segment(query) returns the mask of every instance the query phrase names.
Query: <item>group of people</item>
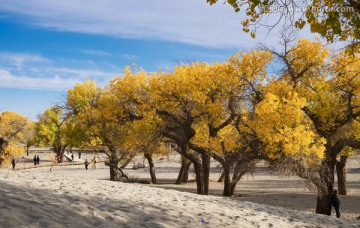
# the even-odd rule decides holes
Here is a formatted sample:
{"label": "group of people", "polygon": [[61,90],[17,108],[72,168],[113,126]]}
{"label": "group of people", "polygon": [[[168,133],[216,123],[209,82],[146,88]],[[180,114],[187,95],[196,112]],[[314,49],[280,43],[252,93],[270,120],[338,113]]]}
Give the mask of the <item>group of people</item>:
{"label": "group of people", "polygon": [[[338,217],[339,219],[341,215],[340,210],[340,201],[337,195],[337,190],[334,190],[332,195],[331,198],[331,204],[335,209],[337,219]],[[34,165],[38,165],[40,164],[40,160],[39,155],[35,155],[33,159],[34,163]],[[96,156],[94,156],[94,157],[92,160],[92,169],[96,169]],[[11,159],[12,168],[15,169],[16,162],[14,158]],[[86,159],[84,163],[85,164],[85,168],[87,171],[89,163],[87,159]],[[72,158],[73,160],[73,156],[72,154]]]}
{"label": "group of people", "polygon": [[[35,155],[33,159],[34,165],[38,165],[40,164],[40,160],[39,155]],[[12,166],[12,169],[15,169],[16,163],[17,163],[15,159],[16,158],[12,158],[11,162]]]}
{"label": "group of people", "polygon": [[40,164],[40,160],[39,155],[35,155],[33,159],[34,165],[39,165]]}
{"label": "group of people", "polygon": [[[96,169],[96,156],[94,156],[91,162],[92,162],[92,169]],[[85,168],[87,171],[89,163],[87,159],[86,159],[84,163],[85,164]]]}

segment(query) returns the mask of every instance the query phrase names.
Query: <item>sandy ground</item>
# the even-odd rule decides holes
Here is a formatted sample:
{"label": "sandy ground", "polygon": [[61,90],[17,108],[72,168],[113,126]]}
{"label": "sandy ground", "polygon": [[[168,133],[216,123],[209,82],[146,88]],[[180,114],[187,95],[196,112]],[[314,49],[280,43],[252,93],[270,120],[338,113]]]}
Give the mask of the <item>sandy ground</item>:
{"label": "sandy ground", "polygon": [[[340,196],[342,219],[337,219],[334,215],[330,217],[313,213],[316,203],[316,193],[309,191],[305,182],[295,177],[280,177],[263,166],[259,165],[253,176],[247,176],[237,184],[236,197],[226,198],[221,196],[223,185],[217,182],[220,172],[214,163],[211,175],[210,196],[201,196],[191,193],[196,192],[196,186],[194,182],[181,185],[174,185],[180,166],[177,156],[172,156],[155,162],[157,178],[159,183],[155,185],[131,184],[109,181],[109,168],[102,164],[98,164],[96,170],[85,170],[84,165],[56,167],[50,172],[48,167],[37,168],[14,171],[8,168],[0,169],[0,227],[195,227],[199,226],[218,227],[360,227],[360,222],[357,218],[360,214],[360,156],[349,159],[348,166],[348,180],[349,194],[345,196]],[[43,151],[36,151],[18,161],[17,168],[32,166],[32,157],[36,154],[40,155],[40,165],[51,164],[51,156]],[[133,170],[131,164],[124,171],[133,178],[150,180],[148,167]],[[82,158],[92,159],[93,154],[83,154]],[[190,179],[194,179],[193,173]]]}

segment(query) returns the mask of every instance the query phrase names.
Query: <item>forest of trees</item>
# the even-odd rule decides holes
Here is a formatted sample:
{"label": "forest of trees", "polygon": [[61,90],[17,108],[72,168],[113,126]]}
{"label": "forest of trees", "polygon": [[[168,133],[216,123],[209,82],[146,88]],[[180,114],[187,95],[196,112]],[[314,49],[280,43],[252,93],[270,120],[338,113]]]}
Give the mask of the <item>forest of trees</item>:
{"label": "forest of trees", "polygon": [[154,156],[162,156],[168,152],[166,145],[171,145],[174,150],[182,156],[182,166],[176,184],[185,181],[190,164],[194,165],[196,177],[197,193],[207,195],[209,190],[210,159],[216,160],[223,168],[224,197],[234,195],[237,184],[243,175],[251,170],[257,161],[264,160],[271,164],[284,167],[289,171],[313,183],[318,193],[316,213],[331,214],[330,198],[334,187],[334,177],[337,172],[341,192],[346,195],[346,158],[352,154],[353,149],[360,148],[360,65],[359,56],[355,54],[349,55],[344,52],[331,53],[318,41],[311,41],[303,39],[292,45],[285,40],[282,51],[270,49],[265,47],[246,53],[241,51],[222,63],[202,63],[198,62],[176,66],[172,72],[147,72],[143,70],[132,71],[130,67],[126,68],[123,75],[113,79],[107,86],[101,86],[90,80],[77,84],[68,91],[66,101],[62,104],[48,108],[35,123],[18,114],[10,112],[2,112],[0,116],[0,164],[6,163],[13,157],[23,153],[25,147],[36,145],[52,147],[57,155],[63,156],[65,149],[74,147],[102,152],[108,157],[106,163],[110,169],[110,180],[119,180],[121,166],[136,155],[143,155],[149,162],[152,183],[156,183],[155,168],[152,160]]}

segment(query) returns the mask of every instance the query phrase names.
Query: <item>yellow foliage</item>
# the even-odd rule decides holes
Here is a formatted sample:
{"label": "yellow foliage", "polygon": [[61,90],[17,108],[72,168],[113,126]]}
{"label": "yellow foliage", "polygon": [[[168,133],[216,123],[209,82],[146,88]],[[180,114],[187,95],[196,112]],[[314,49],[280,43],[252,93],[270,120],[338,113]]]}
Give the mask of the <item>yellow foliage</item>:
{"label": "yellow foliage", "polygon": [[296,92],[287,91],[286,96],[279,96],[272,93],[267,93],[263,101],[259,103],[256,107],[254,120],[251,124],[256,133],[264,143],[268,156],[272,158],[277,158],[282,154],[288,155],[301,154],[305,155],[310,154],[322,157],[325,149],[324,145],[325,141],[317,136],[317,135],[313,130],[309,122],[301,109],[305,105],[306,99],[300,98]]}
{"label": "yellow foliage", "polygon": [[259,80],[261,82],[265,79],[267,75],[266,66],[273,59],[273,55],[268,51],[260,51],[254,50],[250,53],[244,53],[238,52],[236,56],[232,56],[229,61],[234,68],[235,71],[237,75],[251,81]]}
{"label": "yellow foliage", "polygon": [[[290,48],[283,58],[285,63],[281,75],[270,79],[266,67],[273,60],[273,55],[267,51],[253,51],[249,53],[239,53],[223,63],[205,63],[195,62],[189,65],[175,66],[173,72],[148,73],[141,69],[135,72],[128,67],[122,76],[115,78],[105,88],[100,88],[90,80],[76,86],[68,92],[68,106],[71,106],[77,117],[75,123],[88,138],[88,140],[100,145],[108,144],[119,149],[133,151],[148,149],[156,151],[163,146],[157,139],[164,128],[174,129],[187,121],[191,122],[190,131],[196,132],[190,141],[212,153],[222,154],[236,151],[240,148],[245,148],[255,136],[264,144],[266,151],[272,159],[286,154],[293,157],[322,158],[325,141],[317,131],[331,131],[338,122],[346,116],[346,96],[351,94],[354,113],[359,111],[360,80],[358,76],[359,62],[358,56],[350,57],[344,54],[336,55],[329,64],[329,52],[319,41],[299,40],[296,46]],[[316,127],[313,119],[309,119],[309,112],[320,122]],[[164,111],[168,114],[159,115],[158,111]]]}
{"label": "yellow foliage", "polygon": [[12,158],[16,158],[20,156],[24,153],[24,149],[23,147],[13,143],[10,143],[7,147],[3,146],[2,151],[3,151],[0,156],[0,158],[5,164],[9,164]]}
{"label": "yellow foliage", "polygon": [[9,111],[0,113],[0,164],[3,162],[7,163],[11,158],[19,156],[24,150],[24,148],[18,144],[26,140],[29,135],[28,133],[31,129],[32,124],[30,120],[26,117],[21,115],[14,112],[7,112]]}

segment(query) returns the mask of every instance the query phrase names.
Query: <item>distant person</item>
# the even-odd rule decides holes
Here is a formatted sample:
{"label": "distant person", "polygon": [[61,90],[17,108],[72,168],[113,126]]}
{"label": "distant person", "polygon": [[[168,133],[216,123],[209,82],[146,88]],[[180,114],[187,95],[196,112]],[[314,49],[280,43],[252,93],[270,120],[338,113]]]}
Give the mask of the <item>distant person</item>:
{"label": "distant person", "polygon": [[15,169],[15,165],[16,163],[14,158],[12,158],[11,162],[13,170]]}
{"label": "distant person", "polygon": [[96,169],[96,156],[94,156],[94,158],[92,160],[92,169]]}
{"label": "distant person", "polygon": [[74,161],[74,156],[72,152],[71,154],[71,159],[73,163]]}
{"label": "distant person", "polygon": [[88,169],[88,167],[89,163],[87,159],[86,158],[84,165],[85,163],[85,167],[87,171]]}
{"label": "distant person", "polygon": [[81,151],[78,151],[78,154],[80,160],[81,158]]}
{"label": "distant person", "polygon": [[337,190],[334,190],[332,195],[331,198],[331,203],[332,205],[335,209],[336,213],[336,217],[339,218],[340,218],[340,214],[341,216],[339,208],[340,207],[340,203],[339,199],[337,195]]}
{"label": "distant person", "polygon": [[37,158],[35,154],[33,160],[34,161],[34,165],[38,164],[37,163]]}
{"label": "distant person", "polygon": [[37,155],[36,160],[37,165],[41,164],[40,163],[40,160],[39,155]]}
{"label": "distant person", "polygon": [[55,155],[55,157],[51,166],[50,171],[52,171],[52,169],[54,166],[55,165],[59,164],[58,163],[58,155]]}

